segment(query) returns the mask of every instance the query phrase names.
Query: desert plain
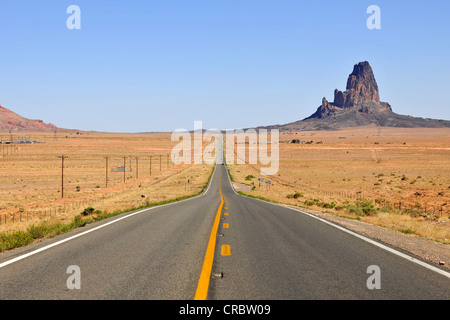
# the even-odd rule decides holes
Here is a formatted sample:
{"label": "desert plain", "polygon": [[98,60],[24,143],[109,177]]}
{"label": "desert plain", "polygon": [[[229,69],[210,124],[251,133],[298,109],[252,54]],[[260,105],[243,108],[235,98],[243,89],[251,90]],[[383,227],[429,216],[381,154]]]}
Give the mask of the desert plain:
{"label": "desert plain", "polygon": [[[227,163],[230,174],[237,190],[247,195],[301,208],[302,210],[362,221],[417,237],[425,238],[445,244],[450,244],[450,129],[364,127],[325,131],[279,132],[279,171],[273,176],[261,176],[260,169],[264,165]],[[171,133],[112,133],[68,131],[55,134],[38,132],[13,133],[14,139],[36,141],[40,143],[0,144],[0,232],[26,230],[29,226],[46,221],[69,222],[88,207],[108,214],[198,194],[203,190],[213,170],[213,165],[173,164],[170,155],[177,142],[171,141]],[[10,141],[10,133],[0,133],[2,141]],[[256,144],[246,148],[258,148]]]}
{"label": "desert plain", "polygon": [[[301,208],[302,210],[367,222],[416,237],[420,237],[446,244],[450,242],[450,129],[367,127],[326,131],[280,132],[279,139],[279,172],[272,176],[262,176],[260,170],[263,165],[258,164],[248,165],[248,149],[246,165],[228,164],[229,171],[237,189],[247,195]],[[246,148],[257,148],[257,145],[248,144]],[[267,179],[271,184],[266,184]]]}
{"label": "desert plain", "polygon": [[[171,141],[171,133],[109,133],[69,131],[56,133],[50,132],[12,132],[13,141],[35,141],[36,143],[0,144],[0,232],[26,230],[28,226],[46,221],[67,223],[88,208],[108,214],[172,200],[198,194],[203,188],[212,172],[213,165],[174,165],[171,160],[171,151],[177,142]],[[0,135],[3,142],[11,140],[10,133],[4,131]]]}

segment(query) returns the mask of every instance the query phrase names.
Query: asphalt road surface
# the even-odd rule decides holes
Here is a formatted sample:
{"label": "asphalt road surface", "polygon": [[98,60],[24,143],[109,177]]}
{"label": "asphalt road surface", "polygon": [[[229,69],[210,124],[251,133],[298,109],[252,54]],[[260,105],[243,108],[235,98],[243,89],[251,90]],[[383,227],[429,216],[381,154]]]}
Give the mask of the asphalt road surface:
{"label": "asphalt road surface", "polygon": [[226,167],[218,162],[208,188],[203,195],[177,203],[128,213],[79,229],[64,235],[0,254],[0,300],[21,299],[127,299],[176,300],[209,299],[282,300],[323,299],[450,299],[450,275],[437,266],[431,266],[410,255],[399,257],[399,250],[384,247],[296,210],[239,195],[232,188]]}

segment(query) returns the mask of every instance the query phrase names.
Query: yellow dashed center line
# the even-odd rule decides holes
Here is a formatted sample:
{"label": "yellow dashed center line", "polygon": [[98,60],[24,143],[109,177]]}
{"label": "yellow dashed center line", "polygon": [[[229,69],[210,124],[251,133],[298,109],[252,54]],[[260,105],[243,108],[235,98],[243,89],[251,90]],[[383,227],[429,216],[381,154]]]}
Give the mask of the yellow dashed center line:
{"label": "yellow dashed center line", "polygon": [[224,256],[230,256],[231,254],[231,250],[230,245],[222,245],[221,251],[221,255]]}

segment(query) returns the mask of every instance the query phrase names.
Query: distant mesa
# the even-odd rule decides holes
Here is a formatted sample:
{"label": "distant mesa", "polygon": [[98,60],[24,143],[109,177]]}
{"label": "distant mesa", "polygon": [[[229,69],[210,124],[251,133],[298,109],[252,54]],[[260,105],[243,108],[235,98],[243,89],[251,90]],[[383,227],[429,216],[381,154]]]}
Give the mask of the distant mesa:
{"label": "distant mesa", "polygon": [[33,120],[25,118],[4,107],[0,106],[0,130],[17,131],[55,131],[59,129],[54,125],[50,123],[48,124],[40,120]]}
{"label": "distant mesa", "polygon": [[334,92],[334,102],[328,102],[326,98],[322,98],[322,103],[316,111],[310,116],[302,120],[282,125],[269,126],[264,128],[277,128],[282,131],[315,130],[333,130],[348,127],[373,126],[410,128],[419,127],[435,128],[450,127],[450,121],[443,120],[427,119],[409,116],[401,115],[394,113],[390,104],[386,102],[381,102],[378,86],[372,69],[368,61],[358,63],[354,66],[353,71],[349,76],[347,82],[346,90],[343,92],[336,89]]}

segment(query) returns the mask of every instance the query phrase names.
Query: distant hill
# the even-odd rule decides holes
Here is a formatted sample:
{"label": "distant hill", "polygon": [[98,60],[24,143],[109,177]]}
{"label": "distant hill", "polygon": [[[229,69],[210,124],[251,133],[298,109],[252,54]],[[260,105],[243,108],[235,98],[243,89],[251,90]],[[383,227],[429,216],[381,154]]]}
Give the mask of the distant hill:
{"label": "distant hill", "polygon": [[322,103],[312,115],[302,120],[282,125],[265,126],[266,129],[272,128],[276,128],[282,131],[317,130],[333,130],[346,127],[353,127],[368,126],[372,125],[384,127],[394,127],[411,128],[418,127],[435,128],[450,127],[450,121],[443,120],[429,119],[402,115],[394,113],[389,103],[381,102],[377,83],[374,76],[373,70],[368,62],[364,61],[355,65],[353,71],[348,77],[346,91],[343,92],[336,89],[334,92],[334,102],[329,102],[323,97]]}
{"label": "distant hill", "polygon": [[4,107],[0,106],[0,130],[25,131],[51,131],[64,130],[58,128],[54,125],[49,123],[49,125],[41,120],[33,120],[25,118]]}

